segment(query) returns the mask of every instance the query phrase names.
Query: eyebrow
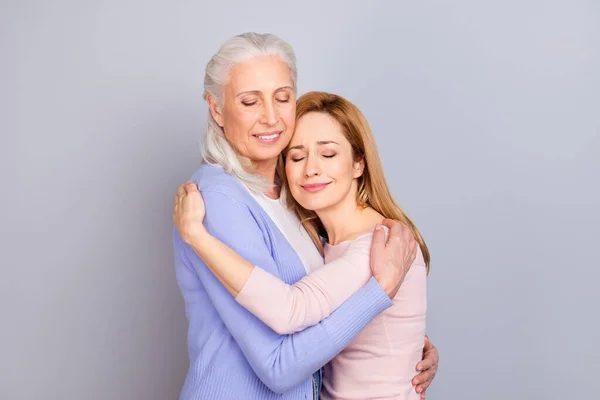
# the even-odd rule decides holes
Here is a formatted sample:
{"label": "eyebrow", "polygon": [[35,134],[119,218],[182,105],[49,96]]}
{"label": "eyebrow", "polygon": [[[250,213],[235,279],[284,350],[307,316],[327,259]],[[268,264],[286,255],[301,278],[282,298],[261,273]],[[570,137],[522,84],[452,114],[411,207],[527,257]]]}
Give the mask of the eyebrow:
{"label": "eyebrow", "polygon": [[[318,140],[317,145],[321,145],[334,144],[338,145],[340,144],[334,141],[319,141]],[[291,147],[287,150],[298,149],[305,149],[305,146],[301,145],[298,145],[296,146]]]}
{"label": "eyebrow", "polygon": [[[263,93],[259,90],[249,90],[251,91],[246,91],[238,93],[236,96],[237,97],[250,94],[255,95],[259,95]],[[283,86],[285,87],[281,87],[275,90],[275,92],[277,92],[285,90],[292,90],[293,92],[293,88],[290,86]]]}

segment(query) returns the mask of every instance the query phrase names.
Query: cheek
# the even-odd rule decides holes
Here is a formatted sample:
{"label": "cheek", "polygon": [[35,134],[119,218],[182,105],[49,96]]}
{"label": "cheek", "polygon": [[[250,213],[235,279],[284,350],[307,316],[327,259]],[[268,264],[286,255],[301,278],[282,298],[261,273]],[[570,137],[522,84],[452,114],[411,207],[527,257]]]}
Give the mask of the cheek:
{"label": "cheek", "polygon": [[332,177],[335,177],[337,181],[342,182],[346,182],[351,181],[354,177],[354,172],[353,165],[348,162],[340,157],[336,157],[335,161],[331,162],[328,169],[329,173]]}
{"label": "cheek", "polygon": [[299,172],[298,164],[291,161],[287,161],[289,162],[286,162],[285,170],[287,179],[290,184],[290,186],[294,186],[294,182],[297,181],[298,177],[298,170]]}
{"label": "cheek", "polygon": [[289,132],[293,132],[295,125],[296,120],[295,115],[295,107],[289,107],[282,109],[280,112],[280,119],[283,121],[287,128]]}
{"label": "cheek", "polygon": [[242,136],[247,136],[248,133],[254,125],[257,119],[255,112],[249,111],[235,110],[228,114],[224,114],[225,120],[225,128],[228,135],[237,137]]}

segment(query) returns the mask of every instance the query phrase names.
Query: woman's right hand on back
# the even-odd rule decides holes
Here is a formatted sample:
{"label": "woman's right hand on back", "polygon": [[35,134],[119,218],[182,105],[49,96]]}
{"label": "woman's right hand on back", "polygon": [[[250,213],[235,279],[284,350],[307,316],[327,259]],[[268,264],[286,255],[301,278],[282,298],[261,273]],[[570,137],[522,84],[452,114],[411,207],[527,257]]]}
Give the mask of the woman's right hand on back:
{"label": "woman's right hand on back", "polygon": [[417,243],[412,233],[408,227],[398,221],[386,219],[382,223],[390,229],[386,240],[384,229],[380,226],[374,232],[371,249],[370,264],[373,275],[388,295],[392,300],[398,291],[416,256],[417,250]]}
{"label": "woman's right hand on back", "polygon": [[190,244],[201,235],[206,234],[206,231],[203,225],[203,221],[205,216],[205,206],[204,201],[195,183],[193,182],[187,182],[179,187],[175,196],[173,211],[173,221],[182,238],[186,243]]}

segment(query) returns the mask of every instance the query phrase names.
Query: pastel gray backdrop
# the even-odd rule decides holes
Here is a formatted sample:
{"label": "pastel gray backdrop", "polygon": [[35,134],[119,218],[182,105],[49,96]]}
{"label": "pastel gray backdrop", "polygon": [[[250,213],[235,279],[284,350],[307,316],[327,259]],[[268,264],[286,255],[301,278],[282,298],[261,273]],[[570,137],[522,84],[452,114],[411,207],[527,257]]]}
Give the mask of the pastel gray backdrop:
{"label": "pastel gray backdrop", "polygon": [[71,400],[161,400],[177,398],[187,367],[184,306],[174,279],[171,243],[171,208],[174,191],[198,166],[198,141],[205,128],[206,107],[201,97],[204,65],[226,38],[245,31],[273,32],[288,40],[297,51],[301,91],[324,90],[342,94],[362,108],[372,125],[394,196],[419,226],[432,252],[427,330],[441,354],[440,371],[427,397],[432,400],[463,399],[589,399],[599,397],[598,342],[600,203],[600,7],[598,1],[325,1],[275,2],[215,1],[1,1],[0,17],[0,97],[1,157],[0,398],[8,400],[66,399]]}

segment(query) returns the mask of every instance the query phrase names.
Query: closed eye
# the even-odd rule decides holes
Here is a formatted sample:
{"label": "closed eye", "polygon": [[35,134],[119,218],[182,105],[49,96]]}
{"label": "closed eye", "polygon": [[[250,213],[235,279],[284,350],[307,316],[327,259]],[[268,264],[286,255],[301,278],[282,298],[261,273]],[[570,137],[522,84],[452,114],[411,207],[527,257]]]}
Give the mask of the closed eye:
{"label": "closed eye", "polygon": [[258,103],[255,101],[253,102],[242,102],[243,105],[247,107],[253,106],[254,105]]}
{"label": "closed eye", "polygon": [[323,155],[323,157],[328,158],[332,158],[336,156],[336,154],[332,154],[334,155]]}
{"label": "closed eye", "polygon": [[296,162],[298,162],[304,159],[304,157],[300,158],[291,158],[291,161]]}

